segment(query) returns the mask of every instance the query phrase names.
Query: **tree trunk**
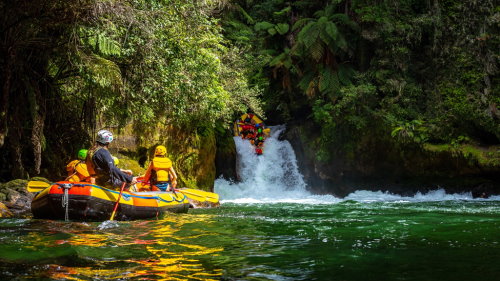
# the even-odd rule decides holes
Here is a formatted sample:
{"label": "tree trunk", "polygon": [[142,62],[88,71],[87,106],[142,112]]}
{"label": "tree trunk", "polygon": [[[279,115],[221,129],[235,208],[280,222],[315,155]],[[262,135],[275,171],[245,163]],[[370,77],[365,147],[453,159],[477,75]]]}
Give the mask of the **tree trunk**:
{"label": "tree trunk", "polygon": [[11,46],[6,53],[4,67],[2,91],[0,109],[0,147],[4,146],[5,139],[8,133],[8,128],[7,124],[8,119],[8,115],[10,88],[12,73],[11,67],[11,63],[15,56],[14,50]]}

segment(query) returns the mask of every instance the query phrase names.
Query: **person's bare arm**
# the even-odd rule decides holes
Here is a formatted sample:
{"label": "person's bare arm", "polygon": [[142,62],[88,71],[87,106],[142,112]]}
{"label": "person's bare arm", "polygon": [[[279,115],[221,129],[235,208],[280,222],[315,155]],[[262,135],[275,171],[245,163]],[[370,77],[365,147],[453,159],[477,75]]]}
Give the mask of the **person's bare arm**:
{"label": "person's bare arm", "polygon": [[175,171],[173,167],[171,167],[169,168],[169,172],[171,183],[173,188],[176,188],[177,184],[177,176]]}

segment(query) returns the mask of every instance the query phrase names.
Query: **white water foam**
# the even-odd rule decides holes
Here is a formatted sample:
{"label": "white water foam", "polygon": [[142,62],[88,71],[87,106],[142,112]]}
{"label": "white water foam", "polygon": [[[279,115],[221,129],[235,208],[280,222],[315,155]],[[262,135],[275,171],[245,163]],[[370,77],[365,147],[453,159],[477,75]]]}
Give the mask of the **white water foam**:
{"label": "white water foam", "polygon": [[119,223],[116,221],[106,220],[108,221],[104,221],[97,227],[99,230],[103,230],[115,228],[119,226]]}
{"label": "white water foam", "polygon": [[234,183],[221,178],[216,180],[215,185],[215,191],[220,195],[222,203],[226,202],[243,203],[281,203],[285,202],[294,203],[307,203],[311,204],[340,202],[341,200],[330,195],[325,195],[321,196],[312,194],[306,190],[306,185],[301,174],[298,170],[297,161],[293,149],[288,141],[278,139],[279,135],[285,130],[285,126],[273,126],[271,129],[271,135],[265,142],[264,153],[261,155],[256,155],[253,147],[248,140],[244,140],[239,137],[234,137],[237,153],[237,170],[240,177],[240,182]]}
{"label": "white water foam", "polygon": [[[331,204],[349,200],[367,203],[376,202],[415,202],[461,200],[473,200],[471,193],[453,194],[448,194],[442,189],[434,190],[424,194],[419,192],[410,197],[397,195],[386,192],[361,190],[356,191],[342,199],[329,195],[314,195],[307,190],[303,177],[298,170],[296,157],[292,147],[288,141],[277,139],[284,130],[285,126],[272,126],[271,131],[271,136],[266,140],[263,155],[256,155],[253,147],[248,140],[244,140],[239,137],[234,137],[237,153],[237,170],[240,177],[240,182],[236,183],[220,178],[215,181],[215,192],[219,194],[222,203],[228,202],[241,204],[246,203],[290,203],[313,204]],[[488,199],[473,199],[476,200],[500,200],[500,196],[493,196]]]}

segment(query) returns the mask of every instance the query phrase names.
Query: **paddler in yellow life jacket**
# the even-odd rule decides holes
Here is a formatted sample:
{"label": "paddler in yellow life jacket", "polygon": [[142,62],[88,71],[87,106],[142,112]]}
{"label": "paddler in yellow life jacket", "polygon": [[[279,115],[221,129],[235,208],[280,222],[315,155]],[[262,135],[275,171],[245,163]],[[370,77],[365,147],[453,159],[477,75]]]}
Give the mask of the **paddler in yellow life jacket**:
{"label": "paddler in yellow life jacket", "polygon": [[68,178],[67,176],[66,181],[75,182],[91,182],[91,178],[86,165],[85,160],[87,156],[87,152],[89,152],[85,149],[80,149],[78,153],[78,158],[79,159],[71,161],[68,165],[67,163],[66,169],[68,173]]}
{"label": "paddler in yellow life jacket", "polygon": [[160,145],[156,147],[154,157],[149,166],[145,174],[144,178],[144,182],[150,182],[151,186],[151,190],[156,191],[160,190],[163,191],[170,191],[177,186],[177,176],[175,171],[172,165],[172,161],[165,155],[167,151],[165,146]]}

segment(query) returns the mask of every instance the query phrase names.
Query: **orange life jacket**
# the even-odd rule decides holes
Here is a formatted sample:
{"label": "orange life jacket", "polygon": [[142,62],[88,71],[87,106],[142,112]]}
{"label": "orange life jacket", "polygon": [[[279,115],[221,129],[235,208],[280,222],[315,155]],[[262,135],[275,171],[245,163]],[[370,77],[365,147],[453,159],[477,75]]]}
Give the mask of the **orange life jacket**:
{"label": "orange life jacket", "polygon": [[66,167],[67,173],[68,171],[68,176],[65,181],[75,182],[79,182],[90,181],[90,175],[87,169],[87,165],[81,161],[79,160],[72,160]]}

